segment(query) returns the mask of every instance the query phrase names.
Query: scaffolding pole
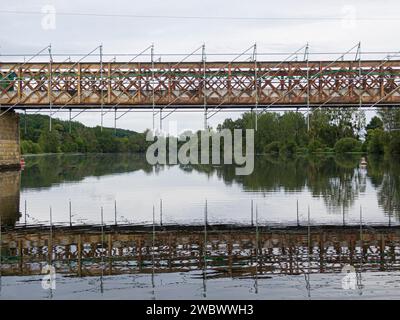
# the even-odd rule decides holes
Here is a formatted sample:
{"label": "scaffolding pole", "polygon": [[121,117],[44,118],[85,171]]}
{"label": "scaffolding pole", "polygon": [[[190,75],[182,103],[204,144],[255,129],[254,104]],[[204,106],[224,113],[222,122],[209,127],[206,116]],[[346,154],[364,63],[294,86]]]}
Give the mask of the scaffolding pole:
{"label": "scaffolding pole", "polygon": [[103,46],[102,43],[99,47],[100,65],[100,83],[101,101],[101,131],[103,131],[103,120],[104,115],[103,111],[104,105],[103,86]]}
{"label": "scaffolding pole", "polygon": [[258,127],[258,105],[259,101],[258,90],[258,72],[257,55],[257,45],[255,42],[254,47],[253,55],[254,63],[254,78],[255,76],[254,83],[255,89],[254,93],[255,97],[255,131],[257,131]]}
{"label": "scaffolding pole", "polygon": [[359,94],[359,110],[361,110],[362,104],[362,82],[363,78],[362,75],[361,58],[361,42],[359,42],[359,43],[356,55],[356,61],[358,56],[358,68],[359,74],[358,72],[359,80],[359,85],[360,89]]}
{"label": "scaffolding pole", "polygon": [[154,67],[154,44],[152,44],[151,47],[151,78],[152,96],[152,125],[153,133],[154,135],[155,125],[155,118],[154,120],[155,114],[155,93],[154,82],[155,78]]}
{"label": "scaffolding pole", "polygon": [[206,61],[205,44],[203,44],[202,49],[202,58],[203,76],[203,97],[204,115],[204,131],[207,131],[208,127],[207,118],[207,102],[206,83]]}
{"label": "scaffolding pole", "polygon": [[305,57],[306,62],[307,76],[307,130],[309,133],[310,129],[310,84],[309,73],[310,75],[309,68],[309,44],[307,43],[306,45],[304,59]]}
{"label": "scaffolding pole", "polygon": [[50,112],[49,121],[49,130],[51,133],[52,129],[52,119],[51,115],[52,105],[53,104],[52,99],[52,62],[53,64],[52,52],[51,43],[48,48],[49,56],[49,80],[48,95]]}

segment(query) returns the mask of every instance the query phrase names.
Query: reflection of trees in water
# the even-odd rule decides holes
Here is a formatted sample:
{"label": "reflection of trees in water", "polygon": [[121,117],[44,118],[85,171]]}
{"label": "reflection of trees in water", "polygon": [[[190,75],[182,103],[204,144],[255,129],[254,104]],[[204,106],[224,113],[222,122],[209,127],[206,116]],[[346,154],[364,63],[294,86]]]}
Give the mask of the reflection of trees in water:
{"label": "reflection of trees in water", "polygon": [[301,156],[293,158],[283,158],[278,156],[274,157],[268,156],[257,157],[253,174],[246,176],[236,176],[234,165],[216,166],[205,166],[199,165],[193,166],[196,170],[210,175],[215,171],[218,177],[220,177],[228,184],[237,183],[241,184],[246,191],[271,192],[271,191],[298,192],[308,188],[314,197],[323,197],[328,211],[334,213],[341,213],[343,208],[347,209],[352,206],[359,193],[365,191],[366,183],[366,172],[357,168],[360,157],[349,155],[340,157],[326,156]]}
{"label": "reflection of trees in water", "polygon": [[399,190],[400,186],[399,176],[396,176],[386,172],[383,176],[383,180],[381,185],[378,191],[378,201],[379,205],[383,208],[385,213],[390,216],[396,215],[398,219],[400,216],[400,194]]}
{"label": "reflection of trees in water", "polygon": [[22,189],[27,188],[46,188],[58,183],[76,181],[80,181],[89,176],[95,176],[97,177],[111,174],[115,174],[140,170],[149,173],[153,171],[153,167],[147,163],[144,155],[128,154],[88,154],[84,155],[60,155],[42,156],[28,157],[26,163],[25,171],[23,171],[21,183]]}
{"label": "reflection of trees in water", "polygon": [[314,195],[318,195],[322,196],[329,212],[334,213],[341,213],[343,209],[345,210],[352,207],[359,194],[365,191],[365,174],[363,178],[361,171],[354,169],[352,170],[340,171],[338,176],[334,177],[328,177],[326,183],[319,186],[319,189],[314,188],[311,183],[310,187]]}
{"label": "reflection of trees in water", "polygon": [[369,174],[371,175],[371,181],[373,181],[374,185],[378,190],[377,194],[378,198],[378,203],[383,209],[385,214],[390,217],[394,216],[398,219],[400,219],[400,159],[397,157],[381,158],[383,157],[371,157]]}
{"label": "reflection of trees in water", "polygon": [[366,184],[366,172],[357,168],[359,157],[349,155],[332,158],[334,157],[326,158],[322,165],[315,166],[311,163],[308,168],[309,174],[308,186],[313,196],[321,196],[324,200],[324,201],[329,213],[341,213],[345,210],[347,210],[353,206],[355,201],[360,193],[365,192]]}
{"label": "reflection of trees in water", "polygon": [[[254,171],[250,176],[236,176],[234,165],[180,165],[181,170],[188,173],[194,171],[201,172],[209,176],[215,175],[229,185],[236,183],[242,186],[245,191],[270,192],[277,191],[290,192],[299,192],[307,188],[316,197],[322,197],[329,212],[336,213],[342,213],[343,208],[347,210],[352,207],[359,194],[365,192],[367,178],[377,190],[378,203],[387,215],[395,216],[400,220],[400,163],[399,159],[368,156],[368,170],[358,168],[360,155],[347,155],[343,156],[301,156],[290,158],[275,156],[262,156],[256,157]],[[165,166],[150,166],[143,155],[121,154],[89,154],[77,156],[67,155],[43,156],[28,158],[26,170],[22,175],[22,188],[41,188],[67,181],[80,181],[89,176],[100,176],[142,170],[147,173],[157,173],[165,169]]]}
{"label": "reflection of trees in water", "polygon": [[287,160],[283,160],[277,157],[272,157],[264,156],[255,158],[254,169],[252,175],[242,176],[236,175],[235,169],[235,165],[222,165],[218,166],[208,165],[197,165],[193,166],[197,171],[205,173],[208,175],[216,174],[220,178],[228,185],[235,183],[242,185],[245,191],[253,191],[268,192],[282,189],[286,192],[296,192],[300,191],[305,187],[306,175],[304,168],[306,160],[303,158],[299,158]]}

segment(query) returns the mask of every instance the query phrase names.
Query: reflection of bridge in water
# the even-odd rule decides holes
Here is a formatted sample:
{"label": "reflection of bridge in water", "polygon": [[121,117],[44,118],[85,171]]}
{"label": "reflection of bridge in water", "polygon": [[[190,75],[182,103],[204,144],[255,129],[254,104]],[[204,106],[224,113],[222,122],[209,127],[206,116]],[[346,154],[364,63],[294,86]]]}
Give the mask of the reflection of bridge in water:
{"label": "reflection of bridge in water", "polygon": [[183,272],[197,270],[207,270],[207,277],[239,277],[270,274],[337,273],[347,264],[353,265],[360,271],[400,271],[400,227],[376,227],[360,226],[346,227],[324,226],[300,227],[255,227],[249,226],[211,225],[205,230],[203,226],[156,226],[153,232],[152,226],[90,226],[62,227],[24,227],[2,231],[2,275],[25,275],[40,274],[43,266],[51,262],[59,273],[82,276],[151,273]]}
{"label": "reflection of bridge in water", "polygon": [[2,225],[14,226],[18,220],[20,216],[19,210],[20,202],[20,171],[6,171],[4,172],[0,171],[0,220]]}

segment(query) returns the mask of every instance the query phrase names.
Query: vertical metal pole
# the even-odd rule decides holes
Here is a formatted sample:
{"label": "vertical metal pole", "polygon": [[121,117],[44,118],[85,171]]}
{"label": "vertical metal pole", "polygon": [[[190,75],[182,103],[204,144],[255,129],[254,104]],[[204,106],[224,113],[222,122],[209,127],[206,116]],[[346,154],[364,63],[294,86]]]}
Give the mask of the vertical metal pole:
{"label": "vertical metal pole", "polygon": [[25,198],[24,205],[24,216],[25,228],[27,225],[27,201]]}
{"label": "vertical metal pole", "polygon": [[362,207],[360,204],[360,238],[361,242],[363,239],[363,235],[362,231],[363,233],[362,226]]}
{"label": "vertical metal pole", "polygon": [[253,208],[253,198],[251,201],[251,224],[252,228],[254,226],[253,211],[254,213]]}
{"label": "vertical metal pole", "polygon": [[309,133],[310,129],[310,81],[309,76],[310,72],[309,67],[309,44],[307,43],[305,51],[306,65],[307,73],[306,71],[307,77],[307,130]]}
{"label": "vertical metal pole", "polygon": [[206,131],[208,127],[207,118],[207,105],[206,86],[206,61],[205,48],[205,44],[203,44],[202,47],[202,58],[203,76],[203,98],[204,116],[204,130]]}
{"label": "vertical metal pole", "polygon": [[362,214],[363,214],[362,210],[362,206],[360,204],[360,265],[358,269],[356,270],[357,282],[358,289],[360,290],[359,292],[360,296],[362,293],[361,288],[362,290],[362,278],[361,274],[362,274],[363,261],[364,255],[363,238],[362,219]]}
{"label": "vertical metal pole", "polygon": [[2,283],[1,278],[2,280],[2,225],[1,214],[0,216],[0,295],[1,293]]}
{"label": "vertical metal pole", "polygon": [[26,109],[24,109],[24,133],[27,134],[27,116]]}
{"label": "vertical metal pole", "polygon": [[308,252],[308,261],[307,272],[305,276],[306,280],[306,287],[308,295],[309,299],[311,295],[310,288],[311,290],[310,281],[310,267],[311,261],[310,257],[311,245],[311,239],[310,220],[310,206],[308,206],[308,235],[307,239],[308,247],[307,254]]}
{"label": "vertical metal pole", "polygon": [[345,206],[343,202],[342,207],[342,214],[343,222],[343,226],[345,226]]}
{"label": "vertical metal pole", "polygon": [[114,133],[116,137],[117,131],[117,109],[115,106],[114,115]]}
{"label": "vertical metal pole", "polygon": [[155,93],[154,82],[155,78],[154,69],[154,44],[152,44],[151,47],[151,79],[152,97],[152,123],[153,133],[155,129]]}
{"label": "vertical metal pole", "polygon": [[154,296],[155,281],[154,283],[155,267],[155,252],[154,254],[155,246],[155,207],[153,204],[153,214],[152,231],[152,281],[153,294]]}
{"label": "vertical metal pole", "polygon": [[203,257],[204,261],[203,276],[203,297],[206,297],[207,289],[206,285],[207,275],[207,229],[208,211],[208,207],[207,198],[205,202],[204,219],[204,242]]}
{"label": "vertical metal pole", "polygon": [[257,58],[257,44],[254,44],[254,54],[253,52],[254,60],[254,74],[255,80],[254,78],[255,86],[255,129],[257,132],[258,126],[258,105],[259,101],[258,92],[258,72],[257,67],[258,69]]}
{"label": "vertical metal pole", "polygon": [[361,43],[360,41],[358,47],[357,52],[358,58],[359,76],[359,87],[360,85],[359,91],[360,89],[359,98],[359,110],[361,113],[362,101],[362,77],[361,60]]}
{"label": "vertical metal pole", "polygon": [[52,129],[52,61],[53,63],[52,54],[51,44],[50,44],[48,49],[49,53],[49,82],[48,95],[50,112],[49,113],[49,130],[51,133]]}
{"label": "vertical metal pole", "polygon": [[299,215],[299,202],[297,198],[296,205],[296,212],[297,220],[297,224],[298,228],[300,226]]}
{"label": "vertical metal pole", "polygon": [[53,245],[52,241],[53,237],[52,226],[52,208],[50,205],[49,209],[50,221],[50,235],[48,251],[49,251],[49,265],[52,265],[53,255]]}
{"label": "vertical metal pole", "polygon": [[208,202],[206,198],[205,205],[205,230],[207,229],[208,217]]}
{"label": "vertical metal pole", "polygon": [[310,249],[310,242],[311,238],[310,233],[310,206],[308,206],[308,244]]}
{"label": "vertical metal pole", "polygon": [[72,227],[72,207],[71,200],[69,200],[69,213],[70,227]]}
{"label": "vertical metal pole", "polygon": [[115,222],[115,226],[117,226],[117,200],[115,200],[114,203],[114,214]]}
{"label": "vertical metal pole", "polygon": [[255,293],[258,294],[258,274],[259,256],[259,238],[258,219],[258,207],[256,204],[256,241],[255,245],[256,249],[256,263],[255,282]]}
{"label": "vertical metal pole", "polygon": [[103,119],[104,115],[103,110],[104,106],[103,93],[103,46],[102,43],[99,47],[100,55],[100,83],[101,101],[101,131],[103,131]]}
{"label": "vertical metal pole", "polygon": [[363,101],[362,100],[362,93],[363,95],[362,88],[362,77],[361,60],[361,42],[359,42],[358,50],[358,55],[359,77],[359,113],[360,117],[359,122],[361,118],[361,115],[363,111],[361,110]]}
{"label": "vertical metal pole", "polygon": [[160,226],[164,225],[163,224],[162,215],[163,217],[163,203],[161,198],[160,200]]}
{"label": "vertical metal pole", "polygon": [[72,129],[72,121],[71,123],[72,119],[72,110],[73,109],[69,108],[69,132],[71,135]]}
{"label": "vertical metal pole", "polygon": [[101,267],[100,286],[100,290],[102,294],[103,292],[103,285],[104,267],[104,220],[103,211],[103,207],[101,207]]}

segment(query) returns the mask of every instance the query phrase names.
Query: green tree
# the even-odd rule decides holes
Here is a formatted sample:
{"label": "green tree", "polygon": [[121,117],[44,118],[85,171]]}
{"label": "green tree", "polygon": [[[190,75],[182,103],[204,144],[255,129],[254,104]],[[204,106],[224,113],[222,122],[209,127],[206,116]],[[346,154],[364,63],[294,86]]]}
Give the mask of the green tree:
{"label": "green tree", "polygon": [[382,107],[378,109],[378,114],[382,121],[384,126],[384,129],[388,131],[397,130],[395,129],[399,130],[400,128],[400,111],[398,108],[392,107]]}
{"label": "green tree", "polygon": [[353,138],[342,138],[336,142],[335,147],[334,145],[335,152],[340,153],[358,152],[362,151],[361,150],[362,145],[361,142]]}
{"label": "green tree", "polygon": [[382,129],[383,131],[384,126],[383,122],[378,116],[374,116],[370,121],[368,124],[365,128],[367,131],[369,130],[378,129]]}
{"label": "green tree", "polygon": [[61,151],[60,146],[60,136],[58,132],[59,131],[54,130],[50,131],[46,130],[44,130],[41,134],[39,138],[39,144],[41,149],[46,153],[57,153]]}

